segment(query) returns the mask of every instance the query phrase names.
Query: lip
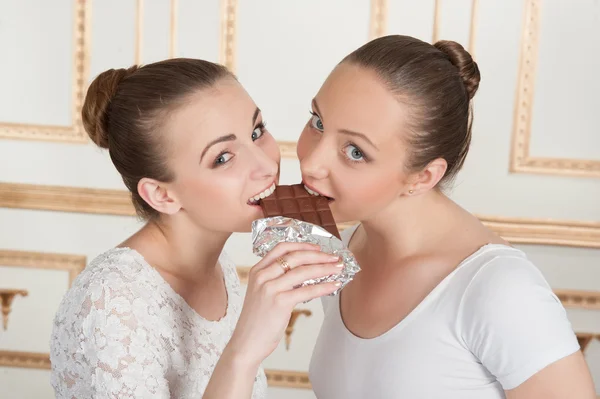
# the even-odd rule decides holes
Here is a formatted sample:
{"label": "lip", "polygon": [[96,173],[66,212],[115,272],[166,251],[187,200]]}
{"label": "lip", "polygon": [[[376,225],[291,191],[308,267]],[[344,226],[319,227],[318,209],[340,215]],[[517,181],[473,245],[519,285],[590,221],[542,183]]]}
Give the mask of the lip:
{"label": "lip", "polygon": [[334,198],[325,194],[319,190],[315,188],[311,185],[307,183],[304,181],[302,181],[302,184],[311,190],[326,198],[330,201],[333,201],[334,199]]}

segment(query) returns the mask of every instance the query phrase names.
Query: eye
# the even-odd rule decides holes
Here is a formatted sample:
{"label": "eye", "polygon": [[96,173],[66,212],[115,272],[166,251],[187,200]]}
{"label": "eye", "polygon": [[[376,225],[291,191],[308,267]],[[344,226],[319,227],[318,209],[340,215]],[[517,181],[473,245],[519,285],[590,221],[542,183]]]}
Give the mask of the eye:
{"label": "eye", "polygon": [[344,153],[349,160],[355,162],[360,162],[365,160],[365,157],[363,153],[357,146],[350,144],[344,148]]}
{"label": "eye", "polygon": [[311,113],[312,115],[310,123],[312,127],[322,132],[324,129],[323,123],[322,122],[320,118],[316,113],[312,112]]}
{"label": "eye", "polygon": [[232,154],[228,152],[224,152],[217,156],[214,163],[216,167],[217,166],[218,166],[226,163],[233,158],[233,154]]}
{"label": "eye", "polygon": [[264,133],[266,126],[265,122],[262,122],[257,125],[257,126],[253,131],[251,135],[252,140],[255,141],[262,137]]}

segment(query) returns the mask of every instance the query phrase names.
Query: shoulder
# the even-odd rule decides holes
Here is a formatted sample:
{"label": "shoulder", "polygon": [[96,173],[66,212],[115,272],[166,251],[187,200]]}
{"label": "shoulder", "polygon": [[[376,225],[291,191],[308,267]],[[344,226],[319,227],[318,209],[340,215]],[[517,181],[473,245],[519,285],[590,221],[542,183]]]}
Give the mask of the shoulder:
{"label": "shoulder", "polygon": [[113,248],[99,255],[93,259],[80,275],[76,278],[70,291],[73,295],[96,292],[101,289],[108,289],[112,292],[140,291],[151,281],[156,284],[153,274],[154,270],[151,268],[138,253],[133,250],[126,248]]}
{"label": "shoulder", "polygon": [[516,357],[515,351],[523,351],[525,347],[534,348],[533,342],[542,343],[542,336],[554,345],[566,342],[570,345],[574,337],[566,311],[539,269],[520,250],[508,249],[500,251],[475,265],[471,279],[468,283],[461,299],[457,321],[462,337],[471,349],[479,348],[479,354],[505,347],[508,354]]}
{"label": "shoulder", "polygon": [[464,292],[463,303],[466,306],[477,304],[481,306],[487,306],[495,304],[497,299],[505,302],[525,301],[535,292],[553,295],[551,288],[541,272],[528,258],[522,251],[503,245],[493,245],[490,249],[474,260],[471,265],[470,279]]}
{"label": "shoulder", "polygon": [[157,294],[158,283],[151,273],[157,273],[143,262],[143,258],[133,250],[122,248],[115,248],[101,254],[91,261],[75,280],[72,287],[68,290],[62,300],[55,318],[55,326],[77,328],[85,319],[102,314],[120,314],[154,306]]}
{"label": "shoulder", "polygon": [[578,350],[579,346],[566,311],[539,269],[521,251],[515,250],[500,251],[477,265],[462,298],[457,321],[460,335],[465,345],[500,382],[504,389],[512,389],[551,363]]}

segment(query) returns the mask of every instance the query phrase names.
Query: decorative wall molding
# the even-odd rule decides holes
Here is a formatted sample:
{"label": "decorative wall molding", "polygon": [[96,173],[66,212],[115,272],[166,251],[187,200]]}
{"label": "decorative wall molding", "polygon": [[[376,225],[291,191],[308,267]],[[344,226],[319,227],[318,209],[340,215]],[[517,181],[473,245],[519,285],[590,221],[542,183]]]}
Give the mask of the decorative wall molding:
{"label": "decorative wall molding", "polygon": [[600,177],[600,160],[591,160],[539,157],[530,156],[531,129],[534,95],[536,71],[538,60],[538,52],[540,29],[540,12],[541,0],[525,0],[524,19],[521,40],[520,61],[513,122],[512,143],[510,165],[510,171],[514,173],[525,173],[580,177]]}
{"label": "decorative wall molding", "polygon": [[170,27],[169,50],[169,58],[174,58],[177,54],[178,30],[178,18],[179,0],[170,0]]}
{"label": "decorative wall molding", "polygon": [[81,213],[104,214],[131,216],[136,215],[128,192],[123,190],[96,189],[86,188],[12,183],[0,183],[0,207],[26,209],[57,211]]}
{"label": "decorative wall molding", "polygon": [[553,291],[565,307],[574,308],[579,308],[591,310],[600,310],[600,291],[588,291],[572,290],[558,289]]}
{"label": "decorative wall molding", "polygon": [[441,1],[443,0],[435,0],[434,9],[433,27],[432,34],[432,39],[431,44],[435,43],[439,40],[440,40],[439,34],[439,30],[441,14]]}
{"label": "decorative wall molding", "polygon": [[[144,4],[145,0],[136,0],[135,25],[135,51],[134,62],[137,66],[143,64],[143,60],[142,53],[143,55],[144,32],[143,28],[144,24]],[[169,41],[168,58],[174,58],[177,54],[178,32],[178,24],[179,0],[169,0],[169,22],[170,20],[169,29]]]}
{"label": "decorative wall molding", "polygon": [[65,142],[84,143],[88,140],[81,121],[81,110],[87,85],[87,79],[89,75],[90,45],[90,16],[91,2],[87,0],[74,0],[73,39],[73,76],[71,85],[72,95],[72,102],[71,107],[72,121],[70,126],[57,126],[21,123],[0,122],[0,138]]}
{"label": "decorative wall molding", "polygon": [[476,59],[476,53],[475,55],[476,45],[477,31],[479,19],[478,20],[479,12],[479,0],[472,0],[471,11],[470,23],[469,38],[468,50],[473,59]]}
{"label": "decorative wall molding", "polygon": [[[600,310],[600,291],[567,290],[565,289],[553,289],[554,292],[565,307],[572,308],[578,308],[592,310]],[[249,272],[251,268],[250,266],[238,266],[237,271],[241,284],[247,284]]]}
{"label": "decorative wall molding", "polygon": [[[387,0],[371,0],[371,15],[372,15],[370,31],[370,39],[372,39],[385,35],[387,31],[388,11]],[[475,59],[475,51],[478,22],[479,4],[479,0],[471,0],[471,8],[469,34],[469,41],[466,47],[471,56]],[[432,44],[444,38],[440,38],[440,32],[442,0],[435,0],[434,9],[432,35]]]}
{"label": "decorative wall molding", "polygon": [[312,313],[309,309],[293,309],[291,316],[285,331],[285,341],[286,349],[289,350],[291,343],[291,338],[294,331],[294,327],[298,317],[303,315],[307,317],[311,317]]}
{"label": "decorative wall molding", "polygon": [[[62,254],[7,250],[0,250],[0,266],[7,267],[19,267],[35,269],[42,269],[63,270],[69,272],[69,286],[71,286],[75,278],[86,267],[86,257],[79,255]],[[0,366],[13,367],[18,367],[42,369],[50,369],[49,355],[44,353],[24,352],[20,352],[0,350]]]}
{"label": "decorative wall molding", "polygon": [[[0,207],[26,209],[129,216],[134,216],[135,212],[130,200],[130,194],[123,190],[117,190],[48,186],[10,183],[0,183]],[[489,228],[510,242],[517,244],[549,245],[575,247],[594,248],[600,248],[600,222],[564,221],[547,219],[513,218],[477,215],[481,221]],[[349,227],[352,223],[339,224],[340,230]],[[292,151],[291,146],[281,151]]]}
{"label": "decorative wall molding", "polygon": [[594,340],[600,340],[600,334],[586,333],[576,333],[577,339],[580,346],[581,351],[585,353],[585,351],[590,343]]}
{"label": "decorative wall molding", "polygon": [[236,63],[237,59],[236,55],[237,51],[237,26],[238,4],[237,0],[221,0],[220,50],[219,62],[225,66],[235,74],[236,68]]}
{"label": "decorative wall molding", "polygon": [[144,0],[136,0],[135,35],[135,48],[134,63],[139,66],[142,62],[143,46],[143,38],[144,4]]}
{"label": "decorative wall molding", "polygon": [[[89,139],[83,128],[81,117],[81,111],[87,87],[87,81],[89,77],[90,54],[91,0],[73,0],[74,4],[73,39],[73,61],[72,96],[72,123],[68,126],[57,126],[7,122],[0,122],[0,138],[80,143],[88,143]],[[221,47],[220,61],[225,65],[233,70],[235,69],[236,24],[237,20],[237,0],[221,0]],[[135,39],[135,49],[134,60],[135,64],[142,64],[143,44],[143,34],[144,0],[136,0]],[[175,57],[177,53],[178,10],[179,6],[178,0],[170,0],[170,23],[169,58]]]}
{"label": "decorative wall molding", "polygon": [[0,366],[5,367],[11,367],[26,368],[50,370],[51,366],[49,354],[43,353],[8,351],[0,351]]}
{"label": "decorative wall molding", "polygon": [[371,0],[370,22],[369,27],[369,40],[371,40],[385,35],[387,31],[388,0]]}
{"label": "decorative wall molding", "polygon": [[0,305],[2,313],[2,322],[3,330],[7,330],[8,326],[9,316],[11,312],[12,308],[12,304],[15,298],[19,296],[25,297],[28,296],[28,291],[21,289],[5,289],[0,286]]}
{"label": "decorative wall molding", "polygon": [[267,376],[268,385],[272,387],[294,388],[305,389],[312,389],[308,374],[307,372],[292,371],[276,370],[265,370],[266,378]]}
{"label": "decorative wall molding", "polygon": [[251,267],[249,266],[239,266],[235,269],[237,270],[238,277],[242,285],[243,284],[247,284],[248,282],[249,274]]}
{"label": "decorative wall molding", "polygon": [[280,149],[281,155],[282,158],[295,159],[297,159],[297,154],[296,150],[297,144],[296,142],[288,141],[277,141],[278,145]]}
{"label": "decorative wall molding", "polygon": [[27,251],[5,250],[0,250],[0,266],[39,269],[44,269],[68,271],[69,275],[69,287],[78,274],[85,268],[87,259],[86,256],[80,255],[49,253]]}
{"label": "decorative wall molding", "polygon": [[[44,353],[23,352],[11,351],[0,351],[0,366],[50,370],[51,366],[49,355]],[[308,373],[304,372],[277,370],[267,369],[265,372],[269,386],[276,387],[307,389],[311,389],[311,385],[309,380]]]}
{"label": "decorative wall molding", "polygon": [[[236,55],[237,51],[237,29],[238,7],[238,0],[221,0],[221,17],[220,50],[219,62],[235,73],[237,59]],[[388,0],[371,0],[371,10],[369,32],[369,40],[384,35],[387,29],[387,18]]]}
{"label": "decorative wall molding", "polygon": [[[568,221],[548,219],[522,218],[517,218],[482,215],[474,215],[488,228],[511,243],[517,244],[545,245],[590,248],[596,248],[600,249],[600,222]],[[342,230],[350,227],[355,223],[349,222],[338,224],[338,229]]]}
{"label": "decorative wall molding", "polygon": [[520,218],[513,218],[478,215],[483,224],[508,241],[515,244],[526,244],[594,248],[600,248],[600,222],[569,221],[563,220]]}

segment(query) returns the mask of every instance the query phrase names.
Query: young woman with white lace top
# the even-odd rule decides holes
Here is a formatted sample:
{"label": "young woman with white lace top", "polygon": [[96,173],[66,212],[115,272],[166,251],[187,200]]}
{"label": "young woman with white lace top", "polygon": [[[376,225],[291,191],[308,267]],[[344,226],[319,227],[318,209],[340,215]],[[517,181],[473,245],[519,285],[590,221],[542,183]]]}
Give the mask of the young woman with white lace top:
{"label": "young woman with white lace top", "polygon": [[292,289],[304,280],[340,272],[336,259],[308,244],[280,244],[251,269],[245,301],[240,294],[240,284],[233,264],[222,250],[231,233],[249,231],[251,222],[262,215],[255,199],[270,194],[278,180],[280,155],[276,142],[266,129],[259,109],[227,68],[203,60],[173,59],[143,66],[102,72],[93,82],[87,93],[82,113],[85,128],[94,143],[107,150],[130,192],[135,208],[148,222],[129,239],[93,259],[66,294],[55,317],[51,346],[52,382],[57,398],[265,398],[267,381],[259,364],[275,349],[283,334],[294,305],[335,291],[335,283]]}

